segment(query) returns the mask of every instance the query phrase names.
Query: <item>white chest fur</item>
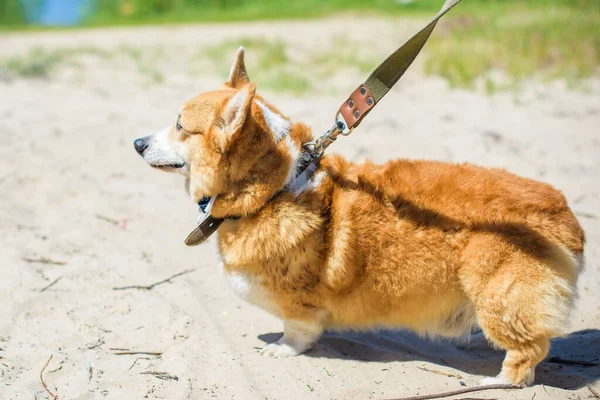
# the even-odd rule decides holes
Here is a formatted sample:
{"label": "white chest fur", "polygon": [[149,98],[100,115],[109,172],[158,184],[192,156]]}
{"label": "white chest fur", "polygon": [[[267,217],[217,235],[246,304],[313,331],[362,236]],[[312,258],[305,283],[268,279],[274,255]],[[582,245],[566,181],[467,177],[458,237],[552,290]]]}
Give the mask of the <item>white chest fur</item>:
{"label": "white chest fur", "polygon": [[250,303],[276,316],[281,315],[276,304],[272,299],[269,293],[261,283],[259,278],[248,273],[235,271],[231,272],[226,270],[222,261],[221,260],[219,267],[231,289],[241,298]]}

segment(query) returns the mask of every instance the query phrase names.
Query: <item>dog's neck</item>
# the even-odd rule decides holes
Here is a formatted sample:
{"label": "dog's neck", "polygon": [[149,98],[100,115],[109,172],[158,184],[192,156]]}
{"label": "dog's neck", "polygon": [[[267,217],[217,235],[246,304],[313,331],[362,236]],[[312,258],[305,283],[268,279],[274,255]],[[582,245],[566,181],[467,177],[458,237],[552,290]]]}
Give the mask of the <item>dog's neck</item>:
{"label": "dog's neck", "polygon": [[[212,209],[212,215],[217,218],[242,217],[253,215],[259,211],[279,193],[285,190],[297,178],[299,173],[298,168],[300,164],[302,144],[311,140],[310,129],[302,124],[293,124],[287,135],[281,138],[275,146],[267,150],[261,157],[261,162],[255,164],[252,168],[260,168],[253,171],[251,176],[261,176],[257,179],[249,179],[237,183],[231,192],[219,194]],[[264,159],[270,159],[271,163],[265,163]]]}
{"label": "dog's neck", "polygon": [[[297,195],[304,191],[310,180],[316,172],[319,164],[317,159],[307,162],[306,155],[301,150],[304,144],[311,140],[310,131],[306,126],[298,124],[296,133],[280,138],[287,147],[287,153],[280,151],[276,154],[286,154],[288,157],[282,157],[281,162],[277,167],[281,170],[287,170],[287,176],[280,187],[274,186],[275,192],[254,210],[245,209],[246,214],[237,214],[232,207],[243,193],[233,196],[226,194],[217,201],[220,196],[204,197],[197,202],[201,213],[198,220],[198,227],[186,238],[186,244],[193,246],[203,242],[218,229],[223,221],[242,218],[257,214],[268,204],[284,192],[292,193]],[[214,211],[217,203],[221,208],[221,210]],[[242,207],[248,203],[241,203]],[[254,187],[260,189],[260,185]],[[255,196],[250,200],[256,200]],[[254,183],[249,181],[249,185]]]}

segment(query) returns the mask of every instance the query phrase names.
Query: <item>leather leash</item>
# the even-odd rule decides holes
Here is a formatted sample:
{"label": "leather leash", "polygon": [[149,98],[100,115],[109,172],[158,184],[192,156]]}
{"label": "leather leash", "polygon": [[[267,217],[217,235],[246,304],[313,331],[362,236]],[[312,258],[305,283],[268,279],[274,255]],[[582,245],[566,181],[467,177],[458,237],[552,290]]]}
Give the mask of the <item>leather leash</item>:
{"label": "leather leash", "polygon": [[421,30],[395,51],[375,69],[365,82],[358,87],[350,96],[346,102],[340,107],[339,112],[345,119],[348,129],[351,130],[359,125],[362,120],[372,109],[390,90],[403,75],[415,59],[429,38],[440,18],[462,0],[446,0],[443,6],[435,18]]}
{"label": "leather leash", "polygon": [[[440,11],[433,20],[384,60],[371,74],[364,83],[360,85],[338,109],[333,127],[315,141],[304,144],[300,162],[300,173],[294,181],[307,182],[317,169],[318,160],[323,154],[325,150],[339,135],[346,136],[352,132],[404,74],[418,55],[429,38],[439,19],[462,0],[446,0]],[[200,244],[216,231],[224,220],[212,217],[209,212],[216,197],[208,199],[202,199],[199,203],[200,209],[203,214],[199,219],[197,228],[189,234],[185,241],[186,245],[193,246]],[[341,115],[344,121],[340,120]]]}

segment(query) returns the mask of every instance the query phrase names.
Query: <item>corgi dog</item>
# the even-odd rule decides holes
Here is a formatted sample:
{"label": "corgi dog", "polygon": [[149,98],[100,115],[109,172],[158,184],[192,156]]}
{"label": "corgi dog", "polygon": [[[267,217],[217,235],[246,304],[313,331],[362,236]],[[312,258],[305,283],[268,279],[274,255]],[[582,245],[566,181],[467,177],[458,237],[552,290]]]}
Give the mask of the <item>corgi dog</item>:
{"label": "corgi dog", "polygon": [[533,384],[535,366],[547,356],[551,339],[563,334],[576,296],[576,281],[583,268],[584,233],[562,194],[549,185],[517,176],[503,170],[463,164],[400,159],[378,165],[368,161],[359,165],[334,154],[321,157],[317,170],[302,187],[287,190],[297,177],[303,145],[314,140],[310,129],[302,123],[293,123],[257,92],[246,71],[243,48],[239,48],[226,83],[218,90],[202,94],[184,103],[176,123],[156,133],[134,141],[135,150],[153,167],[185,175],[189,194],[195,203],[209,196],[212,200],[211,216],[224,219],[217,232],[222,271],[235,294],[283,320],[284,336],[260,350],[263,355],[275,357],[296,356],[308,350],[324,330],[363,330],[381,328],[411,329],[421,335],[463,338],[479,327],[491,345],[507,351],[500,374],[482,383]]}

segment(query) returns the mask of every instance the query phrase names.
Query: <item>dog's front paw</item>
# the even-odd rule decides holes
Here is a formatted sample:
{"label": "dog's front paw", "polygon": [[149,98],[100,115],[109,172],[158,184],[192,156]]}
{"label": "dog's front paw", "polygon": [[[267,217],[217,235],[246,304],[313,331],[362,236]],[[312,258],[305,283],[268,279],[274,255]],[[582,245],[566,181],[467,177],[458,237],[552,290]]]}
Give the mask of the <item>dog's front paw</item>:
{"label": "dog's front paw", "polygon": [[495,377],[488,377],[481,380],[480,384],[483,386],[493,385],[504,384],[510,384],[509,380],[502,376],[503,375],[499,375]]}
{"label": "dog's front paw", "polygon": [[265,356],[277,358],[284,358],[299,355],[307,349],[297,346],[295,346],[280,339],[279,341],[270,344],[266,346],[260,350],[260,354]]}

